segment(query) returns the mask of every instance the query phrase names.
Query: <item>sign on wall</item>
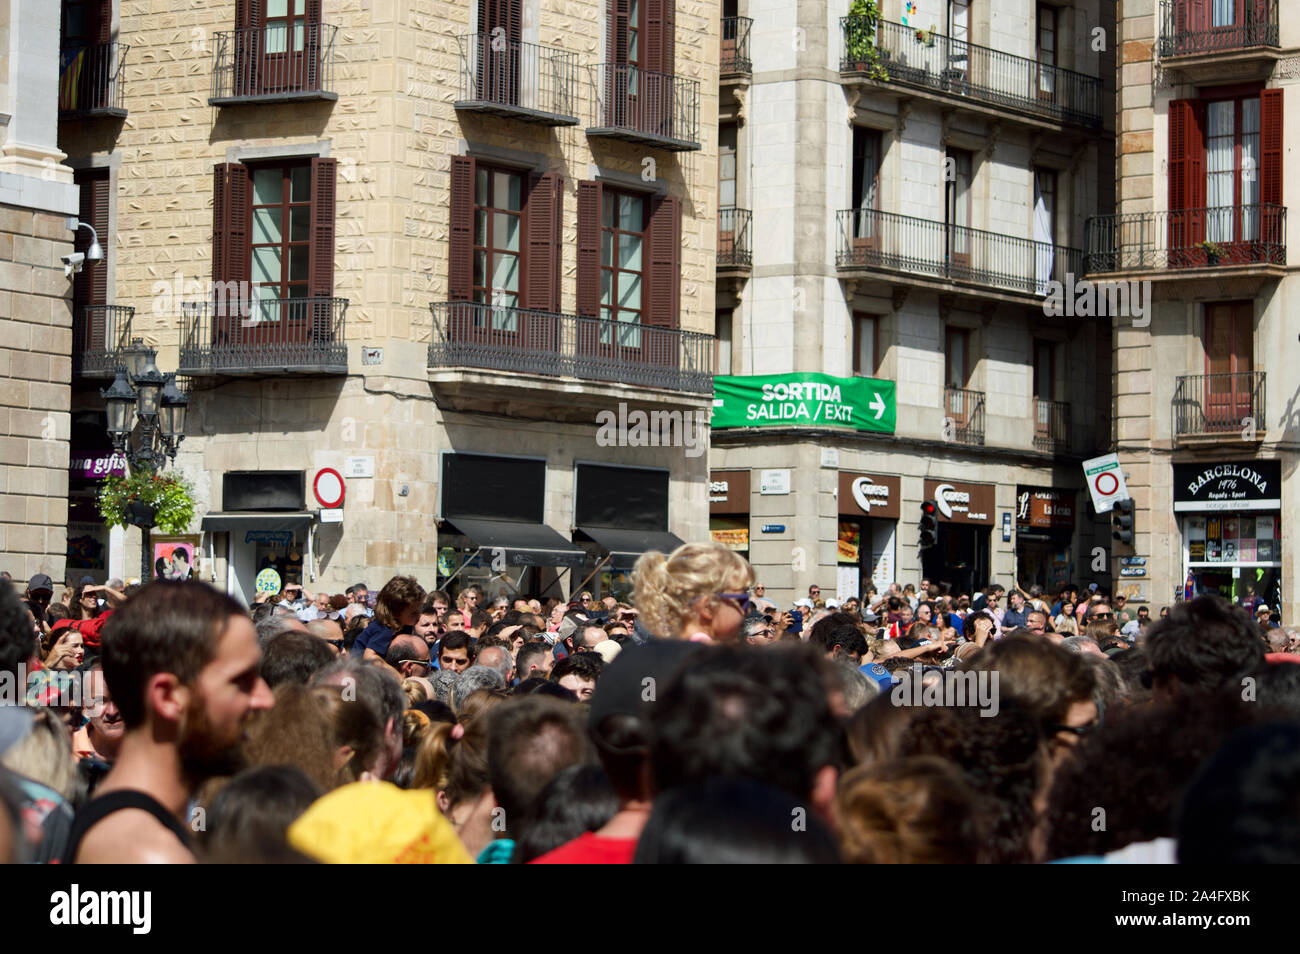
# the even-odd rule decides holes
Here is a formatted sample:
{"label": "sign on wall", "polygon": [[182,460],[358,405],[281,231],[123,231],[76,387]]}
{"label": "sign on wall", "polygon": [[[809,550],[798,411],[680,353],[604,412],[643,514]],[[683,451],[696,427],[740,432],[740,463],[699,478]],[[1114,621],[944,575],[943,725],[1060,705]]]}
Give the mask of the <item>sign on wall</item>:
{"label": "sign on wall", "polygon": [[893,434],[896,425],[895,382],[863,377],[842,377],[809,372],[778,375],[714,376],[715,395],[711,426],[718,428],[773,426],[842,427]]}

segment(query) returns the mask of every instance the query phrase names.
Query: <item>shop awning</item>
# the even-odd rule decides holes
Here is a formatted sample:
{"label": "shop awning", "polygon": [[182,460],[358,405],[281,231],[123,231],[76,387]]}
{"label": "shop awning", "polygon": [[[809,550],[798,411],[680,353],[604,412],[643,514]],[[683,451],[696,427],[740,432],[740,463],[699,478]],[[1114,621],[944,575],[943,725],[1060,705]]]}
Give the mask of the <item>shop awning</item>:
{"label": "shop awning", "polygon": [[602,527],[578,527],[577,532],[594,541],[604,554],[609,554],[608,566],[614,569],[630,569],[642,553],[653,550],[669,553],[684,543],[673,534],[665,531],[628,530]]}
{"label": "shop awning", "polygon": [[302,512],[222,512],[210,513],[203,517],[201,527],[202,532],[215,532],[252,530],[259,531],[294,531],[310,527],[315,518],[314,512],[304,511]]}
{"label": "shop awning", "polygon": [[476,518],[453,517],[445,520],[444,524],[448,532],[458,533],[469,539],[473,544],[486,550],[502,549],[508,566],[580,566],[585,562],[586,554],[548,525]]}

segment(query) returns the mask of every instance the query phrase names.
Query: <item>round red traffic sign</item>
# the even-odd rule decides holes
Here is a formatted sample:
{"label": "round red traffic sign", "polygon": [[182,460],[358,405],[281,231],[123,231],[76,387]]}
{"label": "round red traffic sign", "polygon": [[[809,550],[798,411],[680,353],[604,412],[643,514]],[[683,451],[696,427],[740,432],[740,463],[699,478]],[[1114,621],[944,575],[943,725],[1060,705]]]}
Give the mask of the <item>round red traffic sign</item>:
{"label": "round red traffic sign", "polygon": [[[1094,479],[1094,487],[1100,496],[1109,496],[1115,494],[1119,488],[1119,480],[1113,472],[1109,471],[1104,471]],[[1109,481],[1109,489],[1105,489],[1103,486],[1103,480]]]}
{"label": "round red traffic sign", "polygon": [[313,484],[313,492],[321,507],[327,509],[333,509],[341,506],[345,496],[345,485],[342,477],[337,470],[330,468],[323,468],[316,474]]}

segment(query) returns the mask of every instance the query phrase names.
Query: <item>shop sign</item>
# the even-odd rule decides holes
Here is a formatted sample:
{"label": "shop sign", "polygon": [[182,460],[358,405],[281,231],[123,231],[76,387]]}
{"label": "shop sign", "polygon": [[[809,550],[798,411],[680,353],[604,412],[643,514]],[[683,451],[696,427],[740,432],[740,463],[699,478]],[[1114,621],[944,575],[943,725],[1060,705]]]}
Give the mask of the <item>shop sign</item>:
{"label": "shop sign", "polygon": [[1018,529],[1042,529],[1073,530],[1075,522],[1075,494],[1074,490],[1018,486],[1016,520]]}
{"label": "shop sign", "polygon": [[960,482],[948,482],[927,478],[924,483],[924,499],[936,502],[940,522],[992,526],[995,522],[995,488],[991,485]]}
{"label": "shop sign", "polygon": [[750,470],[719,470],[710,472],[709,494],[710,513],[749,513],[750,482]]}
{"label": "shop sign", "polygon": [[1230,511],[1279,510],[1281,506],[1281,466],[1278,460],[1253,461],[1205,464],[1195,463],[1174,464],[1174,511]]}
{"label": "shop sign", "polygon": [[838,488],[839,511],[841,515],[860,515],[888,519],[898,519],[900,515],[901,479],[897,476],[848,472],[839,473]]}

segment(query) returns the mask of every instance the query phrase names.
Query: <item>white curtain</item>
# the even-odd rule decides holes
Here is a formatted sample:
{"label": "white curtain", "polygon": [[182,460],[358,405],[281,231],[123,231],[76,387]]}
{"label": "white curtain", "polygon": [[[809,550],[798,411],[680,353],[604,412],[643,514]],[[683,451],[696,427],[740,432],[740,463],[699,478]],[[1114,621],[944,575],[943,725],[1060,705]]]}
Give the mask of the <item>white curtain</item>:
{"label": "white curtain", "polygon": [[1035,173],[1034,194],[1033,239],[1035,243],[1035,266],[1036,288],[1038,294],[1047,294],[1047,282],[1052,279],[1054,249],[1052,231],[1052,216],[1045,198],[1040,177],[1042,173]]}
{"label": "white curtain", "polygon": [[1242,101],[1242,141],[1241,240],[1255,240],[1259,238],[1259,219],[1260,183],[1259,178],[1260,102],[1257,98]]}
{"label": "white curtain", "polygon": [[1235,24],[1235,6],[1236,0],[1213,0],[1212,25],[1216,27],[1230,26]]}
{"label": "white curtain", "polygon": [[1207,212],[1206,237],[1209,241],[1218,242],[1230,241],[1232,237],[1232,207],[1234,203],[1234,101],[1208,103],[1207,114],[1207,205],[1211,211]]}

